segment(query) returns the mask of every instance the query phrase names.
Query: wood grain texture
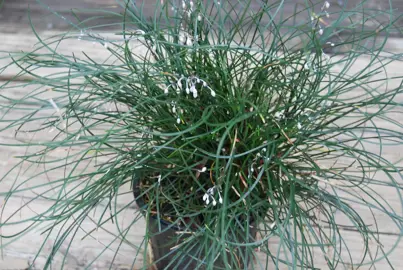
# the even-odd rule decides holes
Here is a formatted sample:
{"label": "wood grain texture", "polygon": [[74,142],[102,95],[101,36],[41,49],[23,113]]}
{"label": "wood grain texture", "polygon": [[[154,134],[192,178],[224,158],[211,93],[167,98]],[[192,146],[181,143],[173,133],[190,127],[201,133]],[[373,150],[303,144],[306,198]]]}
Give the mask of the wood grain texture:
{"label": "wood grain texture", "polygon": [[[35,0],[21,0],[15,1],[5,0],[4,4],[0,10],[0,24],[7,25],[7,32],[24,31],[29,31],[30,27],[30,19],[37,29],[68,29],[82,21],[95,16],[100,16],[100,12],[95,9],[104,9],[113,12],[122,12],[122,7],[114,0],[72,0],[68,1],[58,0],[42,0],[39,2]],[[380,10],[389,10],[394,9],[396,14],[394,20],[397,26],[403,26],[403,20],[398,17],[402,14],[403,6],[403,2],[399,0],[393,0],[389,6],[389,1],[367,0],[363,1],[359,0],[335,0],[329,1],[331,5],[329,12],[339,12],[343,9],[347,10],[355,7]],[[310,12],[319,13],[324,1],[308,1],[315,4],[308,11],[306,8],[307,1],[303,0],[285,0],[282,9],[284,11],[283,18],[287,18],[296,13],[300,13],[295,17],[297,21],[310,19]],[[143,8],[144,14],[147,18],[153,16],[155,12],[156,0],[136,0],[137,6]],[[252,11],[257,11],[264,1],[258,0],[252,0],[251,5],[246,7],[241,1],[233,1],[234,9],[237,13],[246,9]],[[367,21],[364,26],[369,29],[376,29],[390,20],[389,15],[378,13],[376,21]],[[114,26],[105,26],[108,24],[117,22],[109,16],[103,14],[102,18],[98,18],[85,24],[95,26],[105,25],[104,29],[110,29]],[[262,20],[262,25],[266,24],[272,19],[268,18]],[[274,5],[272,14],[277,14],[277,5]],[[360,20],[360,16],[358,13],[352,20]],[[271,5],[277,2],[271,1],[267,1]],[[396,32],[392,35],[402,36]],[[31,17],[27,17],[29,12]],[[59,16],[54,16],[56,12]],[[234,13],[231,18],[235,18]],[[273,21],[277,21],[276,16]]]}
{"label": "wood grain texture", "polygon": [[[106,207],[103,202],[91,213],[80,229],[76,238],[69,247],[66,243],[62,245],[61,251],[54,262],[53,269],[60,269],[65,257],[65,269],[83,269],[87,264],[96,259],[96,261],[90,269],[130,269],[138,267],[142,264],[142,255],[133,265],[133,259],[137,251],[136,247],[140,246],[145,232],[144,220],[142,219],[128,230],[126,237],[127,241],[121,244],[119,239],[115,239],[119,228],[126,228],[136,216],[135,205],[128,186],[124,186],[122,190],[116,205],[118,209],[127,204],[134,204],[129,209],[121,214],[115,223],[108,222],[103,229],[98,229],[94,221]],[[3,252],[4,258],[16,258],[20,264],[22,260],[32,261],[41,245],[46,243],[35,264],[35,269],[42,269],[48,255],[51,250],[55,237],[54,233],[46,240],[41,228],[36,228],[23,238],[15,242],[5,245]],[[23,220],[51,206],[52,202],[45,199],[36,199],[23,209],[17,209],[34,198],[35,194],[27,192],[18,196],[13,197],[4,203],[5,196],[0,197],[0,204],[3,211],[3,218],[18,213],[12,217],[16,220]],[[70,54],[74,52],[78,55],[83,51],[88,52],[95,60],[104,60],[109,54],[101,44],[94,44],[90,41],[80,41],[73,39],[61,44],[59,49],[60,53]],[[17,35],[4,31],[0,33],[4,40],[0,44],[0,51],[30,51],[36,42],[36,38],[23,32]],[[381,235],[384,252],[388,252],[399,238],[401,231],[392,224],[386,215],[379,213],[374,213]],[[17,161],[16,156],[25,152],[27,148],[21,147],[6,147],[0,145],[0,176],[4,175]],[[361,240],[357,232],[345,230],[343,234],[349,241],[354,260],[358,261],[363,253]],[[19,174],[15,171],[0,182],[0,191],[9,190],[16,180],[20,182],[34,174],[35,168]],[[385,198],[396,212],[402,216],[401,202],[396,191],[390,188],[385,188],[378,190],[380,197]],[[383,156],[388,159],[398,161],[402,159],[403,145],[398,147],[385,147]],[[403,259],[401,255],[403,251],[403,244],[399,242],[396,250],[388,257],[391,263],[398,266],[403,264]],[[403,75],[401,63],[397,62],[390,65],[387,71],[390,76],[396,76]],[[15,98],[19,98],[25,95],[32,89],[22,86],[10,94]],[[14,133],[10,131],[0,135],[0,143],[12,143],[14,139]],[[357,205],[356,208],[369,223],[373,222],[373,216],[364,207]],[[1,74],[0,81],[14,75],[18,70],[14,65]],[[362,70],[368,63],[368,59],[361,58],[355,63],[353,71]],[[1,228],[2,233],[11,234],[23,229],[22,225]],[[277,252],[279,245],[279,238],[273,238],[270,242],[270,248],[273,252]],[[377,269],[389,269],[388,261],[381,261],[376,264]],[[403,42],[399,39],[395,39],[394,51],[403,51],[399,45]],[[45,177],[37,177],[34,184],[46,183],[50,180]],[[381,246],[373,239],[371,245],[373,254]],[[323,263],[319,268],[328,269],[318,250],[318,262]],[[62,155],[64,150],[60,148],[59,152],[50,153],[50,157],[56,157]],[[4,66],[9,60],[2,57],[0,52],[0,66]],[[40,34],[46,36],[59,33],[54,31],[45,31]],[[57,178],[61,171],[55,171],[47,176]],[[92,235],[80,240],[87,232],[93,230]],[[389,87],[397,86],[399,81],[391,81]],[[280,255],[285,258],[287,252],[280,249]],[[341,217],[339,221],[348,226],[348,222]],[[118,254],[115,258],[115,249],[120,246]],[[51,70],[44,70],[42,75],[52,72]],[[11,117],[19,118],[23,115],[15,114]],[[2,239],[3,245],[7,243],[8,239]],[[111,250],[104,248],[111,243]],[[260,259],[264,261],[263,255],[258,253]],[[48,132],[45,136],[51,136],[52,132]],[[386,180],[381,174],[379,178]],[[102,252],[101,258],[96,258]],[[50,113],[44,110],[43,114]],[[105,0],[101,3],[109,3]],[[395,119],[401,122],[403,119]],[[388,123],[380,123],[381,126]],[[363,267],[359,269],[370,269]],[[259,267],[258,262],[255,267]],[[351,269],[355,269],[352,265]]]}

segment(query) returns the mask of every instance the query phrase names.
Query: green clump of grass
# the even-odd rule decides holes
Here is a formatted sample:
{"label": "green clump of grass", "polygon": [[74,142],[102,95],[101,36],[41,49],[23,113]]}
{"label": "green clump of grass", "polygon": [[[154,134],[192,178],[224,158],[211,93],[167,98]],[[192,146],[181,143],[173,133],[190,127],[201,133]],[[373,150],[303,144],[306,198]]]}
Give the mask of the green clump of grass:
{"label": "green clump of grass", "polygon": [[[145,15],[142,4],[131,1],[117,1],[123,12],[99,10],[100,17],[74,22],[71,31],[45,39],[32,27],[39,43],[33,51],[9,54],[11,64],[0,69],[3,73],[16,66],[20,72],[1,85],[2,134],[13,131],[15,141],[1,143],[6,146],[27,147],[27,152],[18,156],[19,162],[1,179],[12,183],[9,189],[0,192],[4,199],[0,228],[24,225],[18,233],[11,235],[2,234],[2,246],[6,247],[29,232],[40,228],[47,241],[52,241],[52,249],[43,268],[49,269],[62,246],[67,244],[69,251],[77,234],[85,232],[83,238],[92,237],[100,227],[114,236],[114,240],[85,267],[89,268],[107,252],[114,252],[111,269],[122,245],[133,248],[133,265],[146,256],[151,233],[147,230],[141,245],[133,244],[127,236],[141,221],[141,215],[170,227],[179,228],[177,253],[169,266],[174,268],[188,260],[187,251],[196,249],[198,268],[215,269],[217,257],[230,269],[237,269],[254,259],[254,268],[264,269],[286,265],[296,268],[317,268],[324,263],[328,268],[370,266],[383,259],[393,267],[388,257],[398,244],[399,236],[391,249],[385,249],[381,243],[381,229],[376,219],[382,217],[398,230],[402,230],[402,214],[391,206],[380,190],[394,191],[401,205],[401,163],[385,157],[385,148],[396,147],[402,143],[400,116],[401,77],[388,75],[388,65],[400,60],[400,55],[384,51],[388,37],[398,32],[392,7],[382,10],[367,8],[365,0],[352,7],[328,7],[326,2],[296,4],[291,16],[287,12],[291,2],[249,1],[166,1],[157,5],[151,18]],[[85,50],[79,55],[58,51],[62,44],[78,39],[82,42],[92,42],[104,49],[105,59],[101,60]],[[131,193],[123,188],[129,184],[135,189],[142,202],[137,215],[126,227],[117,219],[135,205],[134,198],[120,206],[119,198]],[[111,18],[119,22],[107,26],[120,26],[114,37],[107,37],[96,29],[106,25],[92,25],[92,19]],[[41,209],[31,216],[17,218],[19,212],[43,198],[50,203],[48,209]],[[7,216],[4,211],[16,197],[29,192],[29,198]],[[351,230],[361,238],[363,252],[359,257],[352,251]],[[24,89],[24,95],[15,97],[16,89]],[[97,218],[92,217],[96,209],[102,209]],[[83,229],[89,221],[95,228]],[[68,260],[66,255],[61,262],[62,268]],[[106,226],[113,221],[115,231]],[[272,238],[280,243],[276,246],[271,243]]]}

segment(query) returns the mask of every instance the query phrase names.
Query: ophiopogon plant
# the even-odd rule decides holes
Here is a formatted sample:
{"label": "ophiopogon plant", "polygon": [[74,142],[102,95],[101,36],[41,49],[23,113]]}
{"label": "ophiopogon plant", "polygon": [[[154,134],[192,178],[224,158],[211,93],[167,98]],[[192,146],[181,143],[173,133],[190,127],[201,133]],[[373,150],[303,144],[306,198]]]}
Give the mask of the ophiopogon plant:
{"label": "ophiopogon plant", "polygon": [[[401,168],[398,161],[385,156],[385,149],[402,144],[400,117],[401,77],[388,75],[388,66],[399,60],[399,54],[382,52],[395,23],[391,6],[379,11],[367,5],[366,1],[330,6],[329,2],[293,1],[158,1],[154,14],[145,15],[141,2],[117,1],[122,9],[121,14],[99,9],[99,17],[115,18],[118,23],[108,25],[120,28],[113,37],[100,33],[90,19],[71,23],[71,31],[45,39],[36,32],[38,43],[34,51],[9,54],[10,64],[2,68],[3,73],[18,66],[19,72],[9,81],[1,85],[2,132],[13,131],[17,142],[6,142],[2,145],[28,147],[28,151],[18,157],[20,161],[1,180],[13,182],[9,188],[0,192],[5,199],[2,209],[8,208],[13,197],[28,193],[30,197],[15,210],[1,216],[1,226],[4,230],[17,224],[27,225],[16,234],[2,236],[4,246],[39,226],[47,239],[53,239],[53,248],[43,268],[49,268],[63,243],[71,245],[85,222],[92,222],[95,228],[101,228],[114,221],[114,240],[104,248],[118,254],[122,245],[133,246],[133,266],[147,253],[148,231],[140,245],[133,245],[127,235],[140,224],[141,215],[137,216],[123,229],[118,216],[141,200],[140,213],[177,231],[179,253],[171,263],[171,268],[185,259],[186,251],[196,247],[199,268],[213,269],[217,258],[235,270],[247,258],[255,258],[254,267],[260,269],[289,265],[297,268],[369,266],[388,256],[394,248],[385,249],[380,243],[381,224],[376,223],[379,216],[401,231],[402,215],[382,196],[382,189],[394,192],[401,199]],[[73,54],[59,51],[64,43],[73,40],[84,44],[94,42],[107,56],[104,60],[91,56],[91,51]],[[17,217],[19,212],[41,199],[51,202],[50,206],[27,217]],[[125,185],[131,185],[137,195],[119,208],[117,202]],[[352,253],[350,239],[353,230],[362,240],[363,253]],[[29,89],[21,96],[14,96],[17,89]],[[87,229],[83,237],[89,237],[96,229]],[[99,218],[93,218],[91,213],[99,208]]]}

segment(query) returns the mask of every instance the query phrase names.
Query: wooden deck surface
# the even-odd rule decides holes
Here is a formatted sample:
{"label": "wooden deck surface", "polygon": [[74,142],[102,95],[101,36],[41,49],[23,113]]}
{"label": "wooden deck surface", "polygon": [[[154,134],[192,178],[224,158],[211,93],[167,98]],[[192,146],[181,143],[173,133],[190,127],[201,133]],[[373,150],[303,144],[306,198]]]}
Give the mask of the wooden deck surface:
{"label": "wooden deck surface", "polygon": [[[137,251],[135,246],[140,245],[145,231],[144,220],[142,220],[129,230],[126,236],[129,243],[122,243],[115,258],[115,251],[120,241],[115,241],[118,226],[121,230],[127,227],[136,214],[134,210],[129,209],[119,216],[119,220],[116,224],[107,223],[104,228],[96,230],[90,237],[80,240],[88,231],[96,229],[90,218],[82,226],[82,230],[77,232],[76,240],[70,246],[63,244],[52,269],[61,269],[62,258],[66,258],[65,269],[82,269],[102,252],[102,254],[89,269],[132,269],[133,258]],[[41,230],[38,228],[16,242],[6,245],[8,239],[2,239],[4,247],[2,251],[3,261],[0,257],[0,269],[21,269],[35,258],[36,253],[40,247],[44,243],[43,249],[35,265],[35,269],[42,269],[47,255],[51,252],[53,239],[45,239],[45,236],[40,234]],[[19,29],[14,25],[12,32],[7,25],[0,26],[0,58],[0,68],[10,60],[1,59],[5,51],[31,51],[37,42],[36,38],[24,28]],[[380,236],[385,252],[392,248],[396,241],[402,233],[386,216],[379,213],[371,213],[357,206],[357,211],[361,211],[364,218],[369,222],[373,222],[372,214],[376,215],[376,219],[381,232]],[[102,45],[80,40],[72,40],[61,44],[59,51],[68,54],[75,52],[78,56],[82,50],[86,52],[96,59],[105,59],[108,53]],[[4,175],[16,162],[15,156],[24,152],[26,148],[13,148],[0,146],[0,176]],[[385,198],[398,215],[402,216],[401,202],[396,191],[386,187],[378,191],[381,197]],[[22,209],[16,218],[17,220],[31,216],[35,213],[50,206],[51,202],[44,199],[39,199],[31,203],[29,208]],[[351,253],[358,258],[363,254],[360,237],[356,231],[345,230],[343,233],[351,245]],[[3,216],[7,216],[32,198],[32,194],[21,194],[21,196],[14,196],[3,211]],[[403,266],[403,242],[399,242],[396,250],[388,256],[390,263],[398,268]],[[403,159],[403,145],[400,147],[387,147],[384,157],[395,161]],[[14,178],[28,177],[32,171],[28,171],[20,175],[13,173],[0,183],[0,191],[8,190],[13,184]],[[120,196],[117,207],[130,203],[133,199],[130,192],[130,188],[126,185],[121,192],[127,191],[126,195]],[[41,36],[45,37],[58,33],[58,28],[53,19],[49,23],[53,24],[51,28],[45,26],[41,31]],[[389,66],[388,71],[391,75],[403,75],[402,63],[395,62]],[[403,52],[402,40],[394,38],[388,46],[395,51]],[[15,73],[17,69],[8,69],[0,75],[0,84]],[[1,133],[0,138],[0,143],[13,142],[13,133]],[[363,58],[355,63],[354,69],[359,70],[368,63],[368,59]],[[388,262],[384,260],[376,263],[376,269],[390,269]],[[12,228],[2,228],[0,233],[11,233],[23,228],[17,225]],[[21,6],[10,0],[6,7],[10,10],[18,10]],[[92,219],[96,219],[105,206],[101,204],[98,211],[90,214]],[[21,88],[14,92],[15,97],[24,95],[28,89]],[[272,238],[271,243],[271,249],[277,250],[278,239]],[[374,252],[380,245],[374,239],[371,244]],[[110,5],[113,0],[101,0],[98,4]],[[143,263],[141,257],[134,266],[135,269]],[[87,5],[94,7],[89,1],[81,1]],[[1,13],[10,23],[11,17]],[[327,265],[323,263],[320,269],[328,269]],[[104,247],[112,243],[110,251]],[[51,155],[58,156],[63,153],[56,152]],[[23,8],[17,14],[25,14]],[[3,196],[0,200],[0,209],[2,207]],[[34,0],[27,0],[23,3],[34,2]],[[67,3],[67,1],[60,1],[60,3]],[[360,269],[369,269],[362,266]],[[399,82],[391,82],[392,85]],[[395,119],[401,122],[403,119]]]}
{"label": "wooden deck surface", "polygon": [[[17,29],[20,31],[30,31],[30,26],[31,22],[37,29],[69,29],[94,16],[99,16],[94,20],[88,21],[81,25],[88,27],[95,26],[99,29],[108,29],[113,28],[109,23],[116,22],[110,16],[104,13],[99,13],[98,9],[103,9],[112,12],[122,13],[122,6],[125,1],[121,0],[71,0],[67,1],[63,0],[4,0],[3,6],[0,9],[0,24],[6,26],[7,31],[13,31]],[[384,10],[389,11],[393,8],[395,16],[392,18],[387,14],[382,14],[374,11],[372,15],[376,16],[376,20],[366,22],[365,26],[371,29],[376,29],[392,19],[397,26],[403,27],[403,18],[399,18],[403,13],[403,1],[399,0],[384,1],[374,0],[331,0],[329,12],[330,14],[339,12],[344,9],[353,9],[359,12],[350,19],[360,21],[361,15],[359,13],[362,8],[370,10]],[[313,12],[318,13],[325,0],[318,0],[310,1],[302,0],[287,0],[282,2],[282,10],[283,18],[287,18],[292,16],[292,14],[299,13],[296,17],[297,20],[304,20]],[[238,12],[247,9],[251,11],[258,10],[263,0],[251,0],[251,6],[246,6],[238,3],[246,3],[238,0],[226,3],[226,0],[221,3],[230,7],[228,3]],[[155,15],[155,3],[162,0],[136,0],[137,6],[142,8],[146,17],[150,17]],[[312,9],[306,9],[306,3],[317,3]],[[262,25],[266,24],[274,18],[263,18]],[[402,36],[400,32],[392,32],[391,35]],[[182,0],[169,0],[180,4]],[[278,6],[274,6],[273,13],[279,15],[275,9]],[[277,3],[277,1],[268,1],[269,4]],[[54,16],[57,12],[58,16]],[[332,14],[329,19],[332,19]]]}

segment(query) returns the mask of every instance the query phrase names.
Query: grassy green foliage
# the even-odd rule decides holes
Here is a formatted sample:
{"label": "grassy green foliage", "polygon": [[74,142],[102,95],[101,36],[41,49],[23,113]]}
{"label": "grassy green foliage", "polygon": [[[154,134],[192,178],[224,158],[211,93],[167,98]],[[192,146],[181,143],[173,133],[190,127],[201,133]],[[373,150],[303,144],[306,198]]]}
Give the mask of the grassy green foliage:
{"label": "grassy green foliage", "polygon": [[[399,78],[387,76],[387,65],[400,59],[397,54],[382,52],[388,37],[395,29],[392,8],[381,10],[366,7],[366,0],[354,6],[335,7],[309,1],[296,5],[291,18],[285,11],[291,1],[194,1],[158,3],[153,17],[145,17],[140,2],[117,0],[123,13],[99,10],[99,15],[115,19],[120,29],[114,39],[105,39],[88,20],[72,24],[72,31],[44,40],[37,34],[39,45],[35,51],[10,54],[11,64],[0,71],[17,66],[20,71],[11,81],[0,86],[3,133],[13,129],[18,142],[4,143],[9,146],[26,146],[33,150],[18,158],[22,160],[1,179],[15,178],[10,188],[0,192],[5,198],[4,209],[9,199],[28,190],[34,193],[32,200],[45,199],[53,202],[50,208],[26,219],[13,220],[20,210],[1,218],[0,227],[27,224],[19,234],[6,237],[22,237],[29,230],[45,224],[44,236],[61,226],[46,267],[50,267],[52,258],[62,243],[69,242],[96,206],[104,206],[101,218],[93,221],[98,228],[117,219],[124,209],[135,205],[133,201],[117,212],[112,206],[121,193],[121,186],[132,184],[143,203],[140,213],[180,230],[177,249],[181,250],[171,266],[188,259],[185,251],[197,246],[200,268],[213,269],[216,258],[235,269],[250,257],[256,259],[255,268],[268,269],[289,265],[298,269],[318,267],[319,262],[326,262],[329,269],[371,264],[385,258],[393,249],[384,249],[380,243],[375,254],[369,248],[372,242],[380,242],[376,213],[388,217],[391,226],[401,231],[403,218],[378,192],[380,188],[389,187],[401,198],[401,166],[383,156],[384,148],[403,143],[399,98],[403,91]],[[85,52],[80,56],[58,52],[58,44],[77,38],[84,42],[100,43],[112,55],[104,62],[97,61]],[[363,242],[363,256],[351,255],[349,242],[344,234],[347,229],[360,235]],[[130,241],[125,235],[137,225],[137,217],[126,230],[117,230],[116,241],[123,245]],[[25,179],[18,176],[22,166],[38,167],[37,173]],[[12,92],[22,86],[34,90],[16,99]],[[133,253],[133,261],[148,251],[145,244]],[[56,171],[63,172],[44,183],[36,181]],[[277,239],[281,243],[274,248],[268,244],[270,239]],[[362,69],[354,69],[359,59],[365,59]],[[373,220],[365,220],[361,213],[373,213]],[[32,134],[41,134],[41,140],[27,140]],[[249,236],[252,227],[259,229],[256,237]],[[55,157],[52,152],[67,149],[64,154]],[[29,75],[32,81],[14,84]],[[43,75],[44,68],[52,72]],[[150,235],[146,232],[144,244]]]}

